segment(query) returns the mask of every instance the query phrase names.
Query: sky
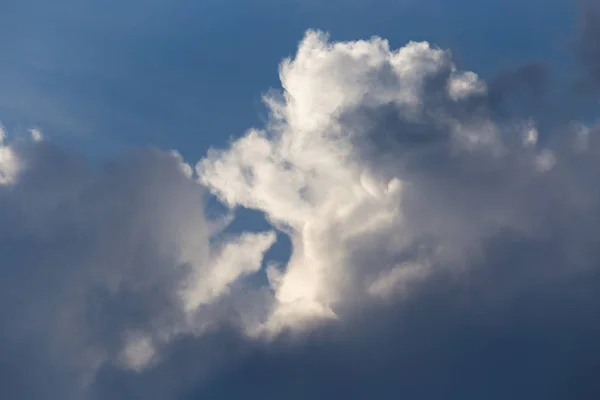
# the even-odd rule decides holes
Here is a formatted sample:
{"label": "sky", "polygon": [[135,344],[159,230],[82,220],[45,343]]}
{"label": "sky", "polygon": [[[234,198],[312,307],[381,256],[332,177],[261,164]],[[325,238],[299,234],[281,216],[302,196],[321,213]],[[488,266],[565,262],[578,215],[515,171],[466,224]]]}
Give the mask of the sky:
{"label": "sky", "polygon": [[0,397],[27,400],[229,399],[598,399],[600,363],[600,219],[600,125],[597,121],[600,91],[600,4],[595,0],[477,0],[221,1],[161,0],[79,1],[3,0],[0,9],[0,219]]}

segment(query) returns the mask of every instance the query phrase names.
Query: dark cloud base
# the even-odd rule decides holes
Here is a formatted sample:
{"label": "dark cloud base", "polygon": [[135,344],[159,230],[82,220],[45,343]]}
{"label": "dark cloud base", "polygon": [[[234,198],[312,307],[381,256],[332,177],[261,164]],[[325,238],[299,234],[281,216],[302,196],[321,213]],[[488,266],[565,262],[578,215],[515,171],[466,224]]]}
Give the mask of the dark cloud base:
{"label": "dark cloud base", "polygon": [[[274,343],[267,345],[250,342],[230,332],[223,332],[201,339],[184,338],[167,353],[163,366],[141,374],[130,374],[109,368],[102,373],[97,382],[98,398],[127,399],[152,393],[149,398],[174,398],[161,390],[178,388],[176,398],[190,400],[205,398],[324,399],[340,398],[347,399],[442,399],[596,399],[600,394],[600,384],[597,377],[600,372],[600,303],[597,298],[600,287],[600,269],[596,267],[565,277],[555,269],[564,257],[553,243],[537,243],[513,237],[510,241],[501,241],[491,247],[486,257],[495,261],[478,266],[460,277],[441,273],[425,283],[403,302],[362,308],[344,322],[321,327],[304,336],[284,335]],[[193,359],[222,365],[218,374],[203,376],[195,386],[194,381],[199,375]]]}

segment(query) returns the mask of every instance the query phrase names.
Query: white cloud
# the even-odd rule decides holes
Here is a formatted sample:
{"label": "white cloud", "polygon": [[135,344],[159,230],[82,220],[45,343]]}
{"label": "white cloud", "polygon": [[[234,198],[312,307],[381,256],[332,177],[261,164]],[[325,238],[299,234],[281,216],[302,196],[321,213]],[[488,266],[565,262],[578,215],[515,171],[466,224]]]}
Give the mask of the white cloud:
{"label": "white cloud", "polygon": [[[231,206],[240,205],[261,210],[277,225],[289,229],[294,247],[292,257],[274,288],[279,307],[273,315],[288,321],[313,315],[334,316],[336,305],[362,284],[361,279],[374,280],[395,262],[411,246],[413,238],[404,228],[401,204],[403,182],[394,177],[386,177],[360,160],[355,140],[363,140],[371,121],[353,119],[354,125],[344,124],[342,118],[364,107],[376,109],[391,104],[402,119],[419,121],[428,111],[427,99],[430,81],[442,75],[449,83],[440,87],[440,96],[448,89],[453,97],[467,98],[469,92],[480,93],[482,85],[474,74],[457,74],[447,52],[432,48],[426,43],[411,43],[397,51],[390,51],[387,41],[377,38],[368,41],[329,43],[325,34],[308,31],[295,58],[282,62],[280,73],[284,93],[282,97],[270,96],[266,100],[274,116],[267,131],[251,130],[224,152],[213,152],[196,166],[200,180]],[[454,121],[451,128],[464,133]],[[438,122],[444,124],[447,116],[440,115]],[[270,321],[278,327],[282,321]]]}
{"label": "white cloud", "polygon": [[121,359],[126,367],[137,371],[142,370],[151,364],[151,363],[156,356],[156,350],[149,338],[144,336],[138,337],[132,335],[127,340],[121,354]]}
{"label": "white cloud", "polygon": [[[0,261],[4,278],[0,290],[0,311],[5,327],[0,354],[20,343],[38,349],[29,362],[35,365],[52,365],[56,376],[51,395],[66,399],[83,398],[86,386],[92,384],[98,371],[110,363],[138,371],[160,363],[161,349],[180,334],[202,334],[202,327],[219,321],[236,320],[238,316],[225,313],[215,305],[227,298],[235,298],[239,294],[231,292],[231,285],[241,278],[260,270],[263,254],[276,239],[273,232],[222,236],[228,219],[207,222],[203,203],[207,193],[192,179],[192,170],[178,153],[146,149],[107,165],[91,165],[78,155],[56,148],[50,142],[37,140],[35,136],[0,142],[0,165],[4,180],[0,188]],[[201,313],[202,321],[196,318],[201,307],[208,308]]]}
{"label": "white cloud", "polygon": [[0,125],[0,185],[5,185],[13,182],[20,168],[20,164],[19,161],[10,145],[6,145],[7,134],[4,127]]}
{"label": "white cloud", "polygon": [[456,101],[469,97],[475,94],[480,95],[485,94],[487,90],[485,83],[481,81],[477,75],[470,71],[467,72],[453,73],[448,82],[448,91],[451,98]]}
{"label": "white cloud", "polygon": [[[403,231],[400,204],[401,182],[393,177],[386,179],[359,160],[353,141],[368,133],[368,127],[344,125],[339,119],[361,107],[377,108],[392,103],[406,120],[419,120],[425,111],[426,86],[431,79],[455,71],[447,52],[432,48],[426,43],[411,43],[395,52],[390,51],[387,41],[377,38],[367,41],[330,44],[323,33],[309,32],[299,47],[296,58],[283,61],[280,70],[282,85],[285,90],[282,99],[274,96],[265,99],[274,116],[267,131],[251,130],[224,152],[214,151],[196,167],[201,180],[231,206],[240,205],[261,210],[279,227],[290,230],[294,246],[293,255],[278,283],[275,294],[281,306],[273,315],[317,314],[332,316],[334,304],[343,300],[346,292],[358,284],[355,278],[376,274],[378,268],[385,268],[410,245],[409,235]],[[366,254],[382,251],[381,265],[362,265],[351,258],[353,248]],[[466,75],[478,93],[480,86],[475,75]],[[468,96],[468,88],[463,84],[461,97]],[[454,81],[463,75],[452,75]]]}
{"label": "white cloud", "polygon": [[388,271],[384,271],[376,280],[369,285],[368,291],[371,295],[384,297],[385,298],[390,297],[394,292],[399,290],[408,291],[410,284],[419,279],[425,278],[428,273],[428,266],[424,263],[414,263],[405,263],[395,267]]}
{"label": "white cloud", "polygon": [[186,310],[192,311],[203,305],[210,303],[227,292],[229,285],[242,277],[260,271],[264,254],[275,241],[275,234],[270,232],[256,234],[244,233],[239,237],[225,243],[214,258],[207,264],[208,268],[194,271],[194,276],[189,277],[184,294]]}
{"label": "white cloud", "polygon": [[301,42],[295,57],[284,60],[279,68],[283,94],[271,93],[264,99],[272,115],[265,130],[250,130],[225,150],[213,150],[195,166],[200,181],[231,207],[241,206],[262,211],[275,226],[289,234],[294,248],[288,265],[270,271],[276,306],[264,326],[271,331],[288,325],[299,327],[312,318],[337,318],[347,304],[386,293],[391,295],[414,279],[423,277],[438,264],[458,271],[481,252],[487,239],[506,230],[531,233],[541,225],[532,205],[544,198],[532,188],[541,184],[538,172],[549,173],[560,161],[557,153],[538,145],[538,131],[532,120],[517,124],[498,124],[485,104],[487,86],[475,73],[456,70],[449,53],[423,42],[413,42],[393,51],[385,40],[376,37],[369,40],[331,43],[324,33],[309,31]]}
{"label": "white cloud", "polygon": [[32,140],[37,141],[35,142],[43,140],[43,135],[40,129],[37,128],[33,128],[29,130]]}

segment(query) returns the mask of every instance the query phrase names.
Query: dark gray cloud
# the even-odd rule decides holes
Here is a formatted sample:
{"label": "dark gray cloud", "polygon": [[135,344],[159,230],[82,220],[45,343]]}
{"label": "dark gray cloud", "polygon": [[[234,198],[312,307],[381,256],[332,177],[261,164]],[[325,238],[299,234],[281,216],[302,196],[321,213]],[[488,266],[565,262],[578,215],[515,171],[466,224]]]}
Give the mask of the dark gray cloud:
{"label": "dark gray cloud", "polygon": [[576,46],[576,52],[582,63],[584,68],[584,82],[581,84],[587,87],[583,90],[593,89],[595,91],[599,90],[600,80],[600,45],[597,38],[600,36],[600,4],[594,0],[579,0],[580,11],[579,18],[579,28]]}
{"label": "dark gray cloud", "polygon": [[[173,392],[181,399],[256,397],[268,399],[340,398],[357,399],[367,398],[466,399],[542,398],[547,399],[593,399],[600,395],[600,386],[595,378],[599,369],[600,346],[596,340],[600,325],[600,309],[597,301],[600,279],[596,265],[566,277],[560,271],[566,268],[582,268],[564,249],[564,237],[557,236],[541,240],[510,234],[490,241],[483,260],[460,279],[441,273],[417,288],[409,298],[383,306],[367,307],[355,310],[352,318],[343,323],[325,326],[301,337],[285,337],[267,346],[227,335],[189,341],[185,353],[172,352],[166,364],[141,375],[107,370],[96,382],[102,398],[124,399],[144,393],[160,394],[153,398],[171,398]],[[217,359],[232,363],[212,379],[190,380],[189,373],[196,373],[199,364],[188,360],[213,360],[209,353],[222,350]],[[592,260],[597,260],[597,239],[589,240],[583,252]],[[178,391],[159,391],[170,385]],[[598,221],[589,219],[590,226]]]}
{"label": "dark gray cloud", "polygon": [[[129,332],[155,333],[182,320],[180,301],[177,292],[190,271],[180,260],[180,235],[196,234],[195,240],[206,243],[208,234],[202,211],[203,194],[200,187],[185,177],[176,157],[154,150],[140,151],[127,159],[101,167],[91,165],[83,158],[58,149],[44,142],[28,144],[23,142],[13,146],[23,166],[16,183],[0,187],[0,271],[2,275],[0,302],[2,373],[0,378],[3,396],[22,399],[82,398],[79,388],[93,376],[93,371],[106,360],[118,358]],[[195,231],[188,231],[191,223]]]}

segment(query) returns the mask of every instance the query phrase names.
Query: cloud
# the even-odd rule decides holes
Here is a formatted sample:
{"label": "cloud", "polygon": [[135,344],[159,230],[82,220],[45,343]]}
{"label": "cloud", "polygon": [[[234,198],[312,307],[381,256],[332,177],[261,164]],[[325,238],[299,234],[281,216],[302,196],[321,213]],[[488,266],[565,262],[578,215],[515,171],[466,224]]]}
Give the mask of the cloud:
{"label": "cloud", "polygon": [[140,370],[160,361],[159,347],[180,333],[198,334],[217,319],[234,319],[210,307],[225,296],[236,297],[228,288],[246,274],[259,268],[263,254],[273,241],[273,233],[252,233],[217,239],[204,215],[203,203],[207,193],[190,178],[191,170],[176,153],[147,149],[107,165],[92,165],[77,155],[59,149],[35,135],[31,138],[21,138],[5,141],[1,148],[3,180],[0,189],[0,262],[3,279],[0,288],[0,312],[3,324],[0,352],[4,356],[2,390],[10,398],[82,398],[85,388],[93,381],[97,370],[105,363],[120,365],[124,369]]}
{"label": "cloud", "polygon": [[584,67],[584,80],[597,91],[600,80],[600,48],[596,39],[600,33],[600,8],[597,3],[592,0],[578,0],[580,10],[578,39],[576,43],[576,51],[578,56]]}
{"label": "cloud", "polygon": [[[261,210],[276,227],[289,234],[294,248],[289,264],[273,272],[271,285],[277,304],[265,325],[268,331],[290,328],[310,331],[300,345],[276,343],[253,354],[248,363],[233,369],[212,390],[226,398],[244,394],[265,398],[396,398],[401,394],[414,398],[504,398],[518,389],[517,397],[562,398],[575,389],[585,397],[599,393],[591,379],[597,347],[592,337],[599,315],[592,301],[597,285],[597,220],[599,197],[593,185],[598,169],[597,127],[566,121],[553,127],[560,135],[542,132],[534,119],[507,118],[496,106],[512,91],[530,88],[535,96],[541,95],[544,71],[535,65],[518,68],[489,86],[473,73],[457,70],[449,53],[421,41],[392,51],[384,39],[332,43],[324,33],[309,31],[294,58],[283,60],[279,71],[284,93],[265,96],[272,116],[265,130],[251,130],[225,150],[212,152],[196,166],[200,181],[227,204]],[[543,370],[551,358],[561,366]],[[314,322],[325,319],[325,328],[315,328]],[[472,385],[451,379],[478,380]]]}
{"label": "cloud", "polygon": [[[600,311],[597,306],[600,193],[595,186],[600,176],[600,125],[570,120],[560,121],[549,131],[533,117],[511,114],[511,94],[524,88],[541,97],[544,73],[537,67],[520,67],[487,84],[475,72],[459,70],[450,52],[426,42],[411,42],[394,51],[383,38],[334,43],[322,32],[308,31],[293,56],[280,63],[281,91],[265,95],[270,117],[264,129],[251,129],[222,149],[213,149],[192,168],[177,153],[146,149],[100,167],[38,138],[2,140],[0,201],[0,264],[5,277],[0,287],[2,321],[9,328],[0,333],[0,353],[12,362],[2,365],[9,394],[13,398],[166,399],[261,397],[266,399],[343,398],[597,398],[600,388],[594,380],[597,370]],[[262,213],[274,229],[264,232],[228,233],[227,222],[242,207]],[[293,248],[288,262],[267,262],[265,254],[276,241],[277,232],[288,236]],[[231,211],[216,221],[207,221],[205,202],[209,192]]]}
{"label": "cloud", "polygon": [[294,247],[291,259],[272,284],[279,304],[268,324],[283,325],[312,316],[336,317],[347,303],[380,291],[390,291],[396,282],[424,277],[426,269],[449,268],[460,269],[485,248],[486,241],[507,230],[532,236],[543,234],[547,222],[535,212],[540,203],[550,203],[555,184],[562,185],[564,173],[571,173],[568,163],[558,166],[556,150],[537,146],[537,128],[532,120],[516,124],[497,121],[487,97],[488,87],[475,73],[457,70],[449,53],[425,43],[410,43],[394,52],[384,39],[330,44],[325,34],[309,31],[301,43],[294,59],[285,60],[279,69],[284,93],[265,98],[273,117],[266,130],[251,130],[224,151],[214,151],[196,166],[201,182],[231,206],[242,206],[263,211],[267,218],[290,235]]}

